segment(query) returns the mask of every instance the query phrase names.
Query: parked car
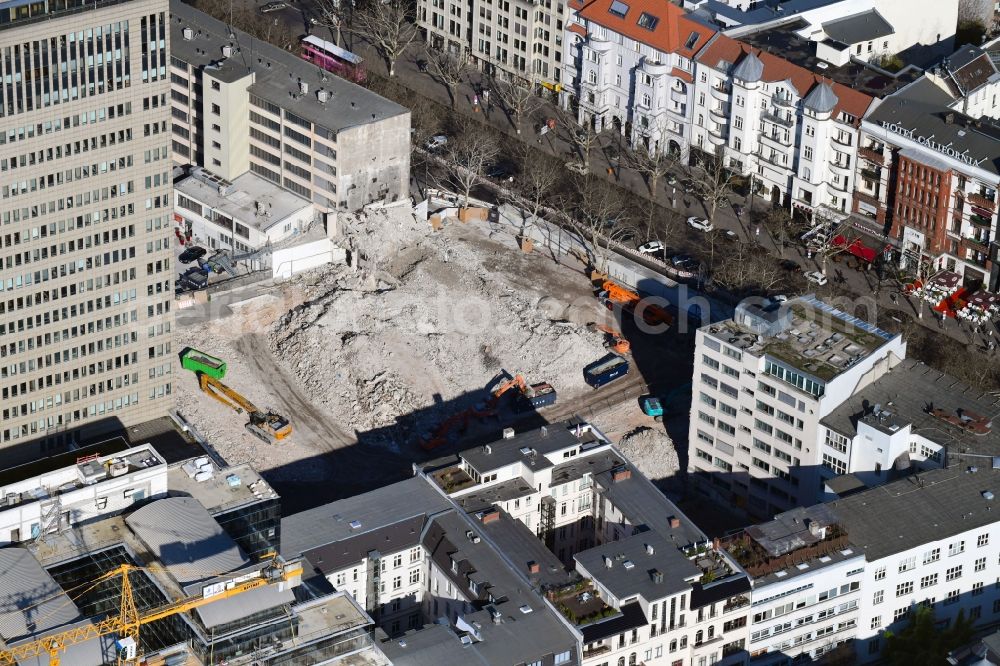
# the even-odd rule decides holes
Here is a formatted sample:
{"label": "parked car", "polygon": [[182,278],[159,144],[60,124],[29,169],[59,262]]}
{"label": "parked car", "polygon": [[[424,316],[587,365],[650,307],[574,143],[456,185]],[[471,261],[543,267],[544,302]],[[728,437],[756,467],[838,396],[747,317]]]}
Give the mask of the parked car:
{"label": "parked car", "polygon": [[658,241],[650,241],[639,246],[638,251],[642,254],[659,254],[663,252],[665,248],[662,242]]}
{"label": "parked car", "polygon": [[425,143],[425,149],[432,152],[439,150],[446,145],[448,140],[445,135],[434,135]]}
{"label": "parked car", "polygon": [[188,264],[201,258],[207,254],[207,250],[204,248],[196,246],[191,246],[182,251],[178,258],[182,264]]}
{"label": "parked car", "polygon": [[281,10],[289,6],[286,2],[269,2],[260,7],[261,13],[269,13]]}
{"label": "parked car", "polygon": [[711,231],[715,228],[710,221],[704,218],[692,216],[687,219],[687,224],[691,227],[695,229],[706,233]]}
{"label": "parked car", "polygon": [[516,170],[514,166],[505,162],[498,162],[487,168],[485,175],[490,178],[495,180],[507,182],[513,182],[516,174]]}
{"label": "parked car", "polygon": [[828,279],[822,272],[818,271],[811,271],[804,274],[807,281],[814,284],[818,286],[822,286],[828,284]]}
{"label": "parked car", "polygon": [[684,254],[681,254],[670,257],[667,261],[667,267],[666,272],[673,277],[680,279],[691,279],[697,277],[701,269],[701,263],[693,257]]}
{"label": "parked car", "polygon": [[784,259],[779,264],[782,269],[791,272],[796,272],[800,271],[800,267],[798,263],[792,260],[788,259]]}

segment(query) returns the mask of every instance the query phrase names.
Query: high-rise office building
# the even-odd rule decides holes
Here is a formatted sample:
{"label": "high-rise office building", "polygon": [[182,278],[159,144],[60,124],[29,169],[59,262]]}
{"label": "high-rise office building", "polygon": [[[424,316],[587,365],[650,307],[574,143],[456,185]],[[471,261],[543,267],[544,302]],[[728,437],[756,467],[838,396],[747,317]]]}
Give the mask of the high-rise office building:
{"label": "high-rise office building", "polygon": [[7,465],[63,447],[83,431],[109,430],[163,415],[171,403],[171,217],[172,209],[169,116],[168,4],[166,0],[16,0],[0,3],[0,406],[0,439]]}

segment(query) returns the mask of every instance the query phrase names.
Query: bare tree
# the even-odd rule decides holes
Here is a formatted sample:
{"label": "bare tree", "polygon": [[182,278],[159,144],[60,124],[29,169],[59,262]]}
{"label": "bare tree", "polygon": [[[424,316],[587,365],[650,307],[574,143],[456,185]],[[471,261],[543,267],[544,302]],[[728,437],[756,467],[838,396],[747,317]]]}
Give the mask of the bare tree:
{"label": "bare tree", "polygon": [[715,284],[739,295],[744,295],[753,293],[766,294],[773,290],[781,281],[782,277],[780,269],[772,257],[756,248],[753,244],[740,242],[736,244],[736,249],[726,255],[726,260],[714,266],[713,280]]}
{"label": "bare tree", "polygon": [[[814,219],[813,224],[814,232],[807,240],[809,251],[819,257],[821,274],[826,275],[829,258],[845,251],[850,246],[844,239],[844,235],[851,225],[847,218],[839,211],[823,206],[818,206],[814,211]],[[840,237],[840,243],[834,242]]]}
{"label": "bare tree", "polygon": [[[540,155],[526,144],[518,144],[518,160],[519,172],[516,177],[516,181],[522,200],[527,202],[528,206],[525,212],[529,214],[531,220],[537,219],[564,172],[560,164],[555,160],[545,155]],[[522,223],[521,235],[525,236],[530,227],[527,215]]]}
{"label": "bare tree", "polygon": [[[521,134],[521,122],[525,116],[529,116],[542,105],[542,99],[535,94],[534,89],[537,81],[533,76],[526,80],[495,74],[489,78],[489,89],[502,106],[517,134]],[[501,70],[494,68],[495,73]]]}
{"label": "bare tree", "polygon": [[365,4],[354,10],[350,30],[370,43],[375,48],[386,63],[389,77],[395,76],[395,63],[408,46],[413,42],[417,35],[411,3],[406,0],[367,0]]}
{"label": "bare tree", "polygon": [[773,208],[761,215],[760,219],[754,221],[758,224],[763,223],[776,237],[782,247],[786,247],[795,233],[804,227],[804,224],[796,219],[786,208]]}
{"label": "bare tree", "polygon": [[334,43],[339,46],[341,41],[341,32],[348,16],[348,8],[353,4],[348,0],[315,0],[313,5],[316,12],[314,18],[318,27],[326,28],[334,37]]}
{"label": "bare tree", "polygon": [[555,113],[558,129],[563,137],[573,148],[580,158],[585,172],[588,173],[590,169],[590,161],[593,150],[600,146],[603,139],[602,134],[597,132],[589,123],[582,125],[578,124],[575,116],[571,112],[558,107]]}
{"label": "bare tree", "polygon": [[[626,153],[625,166],[633,169],[641,174],[645,179],[651,195],[655,200],[658,181],[678,166],[679,156],[671,153],[661,140],[661,145],[639,146],[633,151]],[[667,124],[666,117],[662,116],[655,121],[653,128],[643,128],[639,130],[640,134],[648,131],[652,134],[658,132],[659,137],[665,137]]]}
{"label": "bare tree", "polygon": [[706,162],[702,162],[693,170],[692,177],[696,194],[700,196],[705,206],[709,221],[713,221],[719,205],[728,200],[728,195],[733,186],[734,173],[725,168],[722,157],[716,156]]}
{"label": "bare tree", "polygon": [[595,269],[606,273],[611,242],[621,240],[629,231],[625,202],[621,197],[621,191],[602,180],[588,176],[579,178],[576,183],[572,208],[574,225],[585,243]]}
{"label": "bare tree", "polygon": [[645,241],[659,241],[666,247],[674,244],[680,238],[684,223],[683,215],[675,209],[662,207],[654,201],[646,198],[640,198],[636,203],[636,213],[628,218],[629,225],[638,237]]}
{"label": "bare tree", "polygon": [[448,92],[452,109],[456,109],[458,96],[458,88],[469,69],[469,62],[466,54],[455,54],[448,51],[426,48],[425,53],[428,70],[432,77],[446,87]]}
{"label": "bare tree", "polygon": [[468,207],[471,190],[482,181],[484,172],[500,153],[500,148],[492,134],[486,132],[469,120],[466,125],[458,133],[454,141],[449,144],[447,184],[455,188],[463,196],[463,207]]}

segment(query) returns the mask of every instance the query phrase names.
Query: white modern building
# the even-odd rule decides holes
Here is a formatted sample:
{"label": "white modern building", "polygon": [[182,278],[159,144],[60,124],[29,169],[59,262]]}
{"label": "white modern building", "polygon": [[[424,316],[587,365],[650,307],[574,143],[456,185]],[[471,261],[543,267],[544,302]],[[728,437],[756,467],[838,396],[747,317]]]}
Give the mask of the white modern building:
{"label": "white modern building", "polygon": [[231,182],[197,166],[189,176],[175,185],[175,221],[184,237],[190,237],[193,243],[206,245],[210,249],[226,249],[241,253],[251,252],[305,232],[314,223],[322,224],[323,217],[311,202],[252,172],[247,171]]}
{"label": "white modern building", "polygon": [[820,421],[863,387],[881,377],[905,358],[906,347],[901,335],[894,336],[817,300],[814,296],[805,296],[785,303],[744,301],[737,308],[733,319],[705,326],[697,331],[691,408],[689,470],[701,491],[722,502],[743,508],[751,515],[767,518],[796,506],[809,506],[822,499],[824,470],[834,466],[840,474],[853,470],[839,468],[838,458],[825,452]]}

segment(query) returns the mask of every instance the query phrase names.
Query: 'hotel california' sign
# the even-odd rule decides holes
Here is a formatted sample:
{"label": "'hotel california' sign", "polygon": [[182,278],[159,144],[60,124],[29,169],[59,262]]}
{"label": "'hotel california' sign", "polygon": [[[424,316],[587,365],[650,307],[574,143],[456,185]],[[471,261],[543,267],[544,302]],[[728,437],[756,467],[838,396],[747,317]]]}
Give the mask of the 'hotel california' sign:
{"label": "'hotel california' sign", "polygon": [[934,136],[927,137],[916,135],[914,131],[897,124],[885,121],[881,121],[881,126],[889,131],[900,135],[938,152],[971,166],[979,166],[983,160],[977,160],[968,154],[968,150],[959,152],[949,144],[945,145],[938,142],[934,141]]}

